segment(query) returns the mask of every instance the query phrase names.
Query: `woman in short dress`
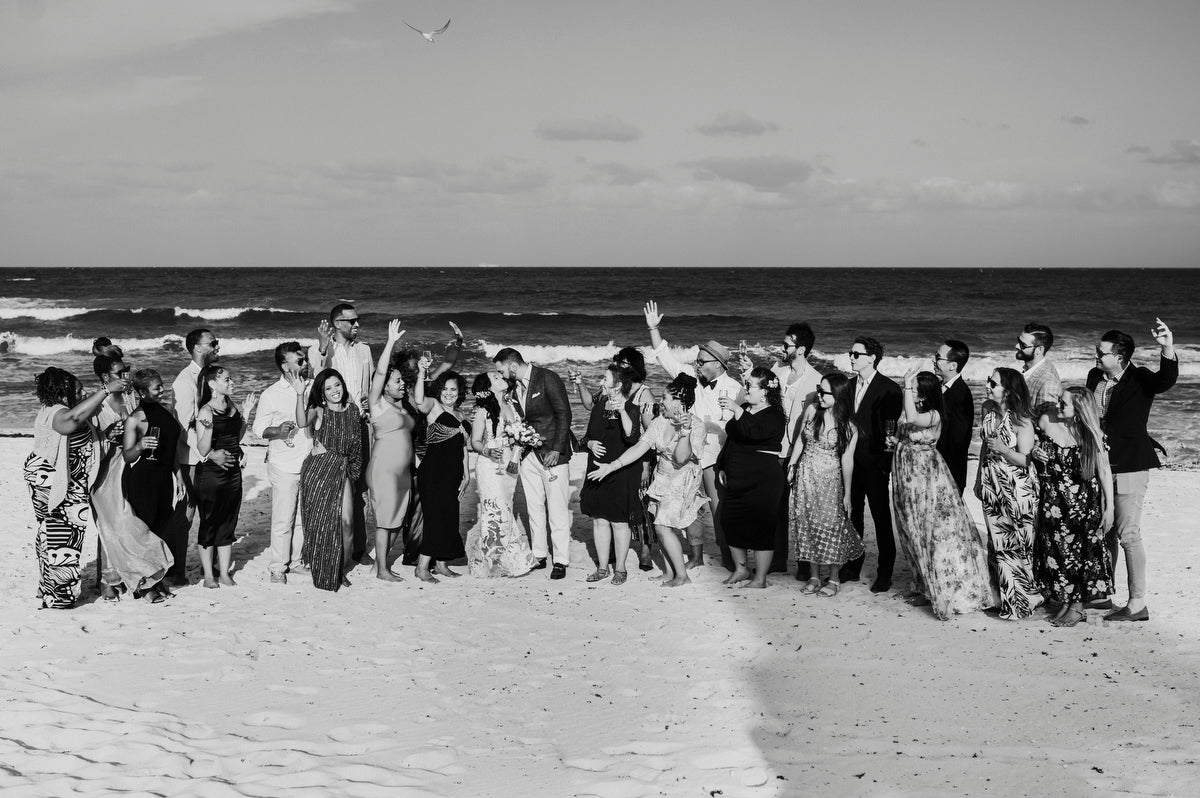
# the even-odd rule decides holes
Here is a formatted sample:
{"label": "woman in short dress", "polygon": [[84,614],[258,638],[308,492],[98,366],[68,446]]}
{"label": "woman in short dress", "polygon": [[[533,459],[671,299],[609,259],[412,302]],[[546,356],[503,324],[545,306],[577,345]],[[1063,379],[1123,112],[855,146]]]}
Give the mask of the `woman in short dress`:
{"label": "woman in short dress", "polygon": [[1032,569],[1031,557],[1035,533],[1038,494],[1030,457],[1036,438],[1025,381],[1020,373],[1010,368],[1002,367],[994,370],[987,381],[988,393],[982,409],[980,465],[975,485],[975,496],[981,500],[989,535],[989,557],[1000,596],[1000,618],[1010,620],[1028,617],[1043,602]]}
{"label": "woman in short dress", "polygon": [[1041,466],[1038,532],[1034,548],[1034,572],[1046,590],[1048,598],[1059,604],[1058,612],[1049,619],[1054,626],[1071,627],[1084,620],[1083,602],[1112,594],[1112,566],[1108,549],[1104,544],[1106,531],[1113,526],[1114,510],[1111,470],[1095,400],[1091,392],[1077,386],[1070,386],[1058,398],[1056,404],[1049,404],[1037,423],[1038,443],[1031,454]]}
{"label": "woman in short dress", "polygon": [[436,574],[447,577],[457,577],[462,575],[449,569],[449,562],[465,557],[465,545],[460,530],[460,502],[469,482],[467,439],[463,415],[459,409],[465,398],[467,388],[464,377],[453,371],[443,372],[430,386],[431,397],[425,396],[425,380],[432,362],[423,357],[418,364],[419,375],[414,390],[415,406],[428,420],[426,453],[419,466],[417,482],[424,517],[420,548],[415,574],[422,582],[437,583]]}
{"label": "woman in short dress", "polygon": [[694,376],[680,373],[667,385],[662,402],[662,414],[654,419],[637,442],[612,462],[599,464],[586,475],[588,480],[598,481],[613,473],[638,462],[651,449],[658,454],[654,475],[648,491],[657,534],[667,556],[665,564],[671,571],[663,573],[663,587],[674,587],[690,583],[685,565],[682,540],[687,538],[689,529],[695,533],[699,524],[697,512],[708,501],[702,492],[703,477],[700,460],[705,444],[704,421],[691,414],[698,382]]}
{"label": "woman in short dress", "polygon": [[[849,520],[851,479],[853,474],[853,456],[858,434],[853,422],[853,398],[848,379],[842,373],[832,373],[822,378],[816,393],[816,402],[805,409],[800,422],[800,431],[789,460],[789,474],[792,485],[789,530],[795,559],[810,563],[810,577],[800,592],[828,597],[836,596],[840,588],[839,567],[863,554],[862,541]],[[821,578],[822,572],[829,574],[823,583]]]}
{"label": "woman in short dress", "polygon": [[[218,448],[231,454],[230,466],[223,468],[206,460],[196,465],[195,480],[198,514],[200,519],[197,541],[206,589],[236,585],[231,575],[232,551],[242,500],[242,441],[256,400],[255,393],[249,393],[240,409],[233,398],[234,385],[232,372],[224,366],[212,364],[205,367],[199,375],[196,423],[197,450],[203,459]],[[214,577],[213,562],[213,549],[216,549],[218,569]]]}
{"label": "woman in short dress", "polygon": [[87,526],[91,522],[90,487],[99,470],[99,436],[92,419],[109,393],[127,388],[124,379],[106,383],[86,397],[81,382],[67,371],[51,366],[34,378],[35,392],[41,406],[33,425],[33,448],[24,465],[24,477],[29,490],[36,523],[35,549],[39,570],[37,595],[43,608],[68,609],[75,605],[80,573],[81,550]]}
{"label": "woman in short dress", "polygon": [[943,409],[941,382],[931,371],[920,371],[919,364],[906,374],[904,385],[904,412],[900,420],[892,474],[892,500],[898,539],[912,569],[912,584],[906,599],[915,606],[931,605],[935,617],[944,621],[957,614],[980,610],[995,604],[988,573],[987,551],[945,462],[936,448],[942,429]]}
{"label": "woman in short dress", "polygon": [[376,519],[375,554],[376,577],[381,580],[397,582],[403,579],[391,571],[387,562],[389,552],[404,525],[412,492],[413,438],[414,421],[407,409],[405,400],[407,392],[398,363],[392,362],[392,352],[403,334],[399,320],[392,320],[388,327],[388,340],[378,361],[369,392],[369,405],[374,439],[366,479],[370,491]]}
{"label": "woman in short dress", "polygon": [[[774,552],[779,507],[786,487],[785,475],[779,467],[779,454],[787,425],[778,378],[769,369],[757,367],[743,380],[747,402],[738,404],[728,397],[721,397],[721,408],[733,415],[725,424],[726,443],[717,462],[718,478],[725,487],[725,495],[720,504],[721,522],[726,541],[733,555],[735,570],[724,581],[728,586],[746,582],[746,588],[767,588],[767,578]],[[749,552],[753,552],[755,570],[752,575],[747,565]]]}

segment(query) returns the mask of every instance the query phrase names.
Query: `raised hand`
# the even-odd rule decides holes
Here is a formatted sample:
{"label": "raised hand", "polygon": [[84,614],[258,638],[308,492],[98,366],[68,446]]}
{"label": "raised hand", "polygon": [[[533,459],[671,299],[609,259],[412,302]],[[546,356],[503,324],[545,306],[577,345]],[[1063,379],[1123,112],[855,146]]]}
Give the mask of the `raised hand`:
{"label": "raised hand", "polygon": [[317,329],[318,339],[318,348],[324,351],[324,347],[333,342],[334,329],[329,323],[327,319],[322,319],[318,325]]}
{"label": "raised hand", "polygon": [[736,359],[737,369],[744,374],[749,374],[755,367],[753,362],[747,354],[743,353],[739,353]]}
{"label": "raised hand", "polygon": [[924,369],[925,363],[924,361],[919,360],[907,371],[904,377],[904,384],[910,386],[915,385],[917,375]]}
{"label": "raised hand", "polygon": [[116,377],[109,380],[105,388],[106,392],[111,395],[125,392],[129,389],[130,383],[127,378]]}
{"label": "raised hand", "polygon": [[393,344],[397,341],[407,332],[401,328],[401,321],[398,319],[393,319],[388,324],[388,343]]}
{"label": "raised hand", "polygon": [[257,394],[251,391],[246,397],[243,403],[242,412],[244,417],[249,418],[257,402]]}
{"label": "raised hand", "polygon": [[1165,349],[1173,347],[1173,333],[1162,320],[1156,317],[1156,324],[1151,333],[1157,343]]}
{"label": "raised hand", "polygon": [[658,327],[664,316],[658,311],[658,306],[656,301],[651,300],[646,303],[644,307],[644,314],[646,323],[648,328],[654,328]]}
{"label": "raised hand", "polygon": [[287,373],[284,376],[288,383],[298,395],[303,395],[305,391],[305,384],[303,379],[299,375]]}

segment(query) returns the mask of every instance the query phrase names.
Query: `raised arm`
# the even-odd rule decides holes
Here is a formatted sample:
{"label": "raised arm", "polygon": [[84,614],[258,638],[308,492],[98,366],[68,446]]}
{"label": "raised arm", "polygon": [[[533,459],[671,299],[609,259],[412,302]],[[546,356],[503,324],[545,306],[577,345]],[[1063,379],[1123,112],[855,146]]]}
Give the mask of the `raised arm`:
{"label": "raised arm", "polygon": [[654,300],[645,303],[644,314],[649,334],[654,357],[661,367],[673,376],[683,373],[693,374],[694,370],[686,365],[679,362],[670,352],[665,341],[659,331],[659,325],[663,318]]}
{"label": "raised arm", "polygon": [[905,374],[902,395],[903,412],[902,419],[914,427],[923,429],[933,426],[936,422],[935,414],[931,411],[919,412],[916,407],[917,377],[922,369],[922,363],[917,363]]}
{"label": "raised arm", "polygon": [[1156,326],[1152,332],[1156,341],[1160,344],[1160,367],[1155,376],[1152,387],[1154,393],[1162,393],[1174,386],[1178,378],[1179,365],[1178,356],[1173,343],[1173,333],[1161,319],[1156,318]]}
{"label": "raised arm", "polygon": [[310,427],[315,425],[319,408],[308,408],[305,397],[306,387],[304,380],[297,375],[287,375],[285,378],[296,394],[295,409],[295,420],[298,427]]}
{"label": "raised arm", "polygon": [[425,397],[425,387],[430,361],[423,357],[418,361],[417,376],[412,392],[414,408],[427,416],[434,410],[437,404],[433,399]]}
{"label": "raised arm", "polygon": [[325,368],[332,354],[330,350],[333,340],[334,330],[326,319],[322,319],[317,328],[317,345],[308,348],[308,359],[312,374],[317,375]]}
{"label": "raised arm", "polygon": [[454,341],[449,344],[443,356],[443,361],[432,373],[431,378],[435,379],[443,373],[454,368],[461,354],[463,348],[464,338],[458,326],[453,322],[449,322],[454,334]]}
{"label": "raised arm", "polygon": [[388,336],[387,341],[374,370],[368,395],[371,405],[379,402],[382,396],[392,355],[396,345],[406,331],[399,328],[401,323],[399,319],[392,319],[388,325]]}
{"label": "raised arm", "polygon": [[109,394],[111,387],[113,392],[127,389],[129,383],[125,380],[116,379],[103,386],[90,396],[82,400],[71,408],[57,412],[51,421],[52,428],[60,434],[67,435],[76,431],[97,413],[104,400]]}

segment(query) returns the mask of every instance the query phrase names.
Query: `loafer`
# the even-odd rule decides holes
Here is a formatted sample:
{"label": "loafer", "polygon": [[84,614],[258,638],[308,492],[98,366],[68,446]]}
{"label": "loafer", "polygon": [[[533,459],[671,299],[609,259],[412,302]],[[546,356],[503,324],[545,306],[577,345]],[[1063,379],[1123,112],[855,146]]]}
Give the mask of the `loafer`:
{"label": "loafer", "polygon": [[1149,621],[1149,616],[1148,607],[1144,607],[1140,610],[1133,613],[1129,612],[1128,607],[1124,607],[1119,610],[1117,610],[1104,616],[1105,621],[1121,622],[1128,621],[1134,622],[1139,621]]}
{"label": "loafer", "polygon": [[286,584],[287,579],[285,573],[270,573],[270,582],[273,583]]}
{"label": "loafer", "polygon": [[539,570],[547,568],[547,558],[543,557],[541,558],[537,558],[536,564],[530,570]]}
{"label": "loafer", "polygon": [[555,563],[553,566],[550,578],[556,580],[565,578],[567,565]]}
{"label": "loafer", "polygon": [[1088,610],[1113,610],[1114,608],[1110,599],[1098,599],[1085,603],[1084,608]]}

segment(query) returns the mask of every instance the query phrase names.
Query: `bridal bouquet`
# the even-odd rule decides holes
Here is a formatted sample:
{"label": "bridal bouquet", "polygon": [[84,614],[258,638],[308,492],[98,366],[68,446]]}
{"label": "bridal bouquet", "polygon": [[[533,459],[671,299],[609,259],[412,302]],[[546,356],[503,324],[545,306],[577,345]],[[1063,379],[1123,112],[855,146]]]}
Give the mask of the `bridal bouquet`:
{"label": "bridal bouquet", "polygon": [[515,460],[508,463],[507,469],[509,473],[516,473],[519,463],[530,451],[542,447],[546,439],[530,425],[522,421],[514,421],[505,424],[501,434],[501,439],[505,446],[520,450],[520,456]]}

